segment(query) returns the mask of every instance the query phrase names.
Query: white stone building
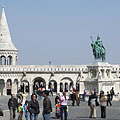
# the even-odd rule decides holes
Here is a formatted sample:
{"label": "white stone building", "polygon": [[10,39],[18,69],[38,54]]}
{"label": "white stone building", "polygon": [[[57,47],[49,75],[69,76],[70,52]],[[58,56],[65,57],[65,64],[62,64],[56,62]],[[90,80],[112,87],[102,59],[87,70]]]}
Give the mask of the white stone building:
{"label": "white stone building", "polygon": [[89,65],[57,65],[59,66],[51,65],[17,65],[18,50],[15,47],[12,42],[7,22],[4,10],[4,6],[2,9],[2,13],[0,19],[0,95],[8,95],[12,93],[17,93],[18,89],[20,89],[21,88],[23,92],[30,94],[32,94],[33,90],[36,84],[39,88],[42,85],[45,89],[49,89],[52,83],[52,85],[54,89],[54,92],[60,92],[64,91],[68,92],[72,91],[73,87],[75,88],[82,94],[85,89],[89,95],[90,90],[96,89],[99,94],[101,89],[105,91],[105,93],[110,90],[113,86],[116,93],[120,91],[120,66],[118,65],[111,65],[107,63],[100,62],[96,63],[93,63]]}

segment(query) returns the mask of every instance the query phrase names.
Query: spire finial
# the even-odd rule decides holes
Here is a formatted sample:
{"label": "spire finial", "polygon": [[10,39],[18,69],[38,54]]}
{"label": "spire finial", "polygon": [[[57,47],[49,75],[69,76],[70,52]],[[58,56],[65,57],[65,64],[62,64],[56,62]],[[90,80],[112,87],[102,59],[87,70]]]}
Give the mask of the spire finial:
{"label": "spire finial", "polygon": [[2,5],[2,9],[3,8],[6,6]]}

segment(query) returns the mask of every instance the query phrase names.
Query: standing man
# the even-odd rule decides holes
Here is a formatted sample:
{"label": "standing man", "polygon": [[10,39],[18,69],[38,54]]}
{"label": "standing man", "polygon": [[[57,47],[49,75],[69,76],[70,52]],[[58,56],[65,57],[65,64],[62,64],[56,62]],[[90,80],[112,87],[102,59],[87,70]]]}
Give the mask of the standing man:
{"label": "standing man", "polygon": [[17,100],[14,96],[16,95],[12,94],[11,93],[11,97],[8,102],[8,107],[10,111],[10,120],[14,120],[16,115],[16,109],[18,108],[18,104]]}
{"label": "standing man", "polygon": [[115,94],[113,86],[111,90],[110,89],[111,101],[113,100],[113,97]]}
{"label": "standing man", "polygon": [[31,100],[28,105],[28,110],[30,113],[30,120],[38,120],[38,115],[40,111],[39,108],[39,104],[37,100],[37,95],[36,94],[32,94],[31,99]]}
{"label": "standing man", "polygon": [[90,110],[91,110],[90,114],[90,118],[96,118],[96,109],[97,97],[95,93],[93,92],[95,91],[91,91],[91,95],[89,97],[88,102],[88,106],[90,106]]}
{"label": "standing man", "polygon": [[51,96],[53,96],[53,85],[51,84],[50,88]]}
{"label": "standing man", "polygon": [[85,101],[86,97],[86,91],[84,89],[83,97],[83,101]]}
{"label": "standing man", "polygon": [[76,94],[73,90],[72,99],[72,106],[74,106],[76,98]]}
{"label": "standing man", "polygon": [[44,96],[43,105],[43,119],[46,120],[51,120],[50,115],[50,114],[52,111],[52,105],[50,100],[48,96],[49,95],[49,91],[45,90],[44,90],[42,94],[43,98]]}
{"label": "standing man", "polygon": [[110,106],[112,106],[111,99],[111,94],[110,96],[109,92],[107,92],[107,107],[109,102]]}

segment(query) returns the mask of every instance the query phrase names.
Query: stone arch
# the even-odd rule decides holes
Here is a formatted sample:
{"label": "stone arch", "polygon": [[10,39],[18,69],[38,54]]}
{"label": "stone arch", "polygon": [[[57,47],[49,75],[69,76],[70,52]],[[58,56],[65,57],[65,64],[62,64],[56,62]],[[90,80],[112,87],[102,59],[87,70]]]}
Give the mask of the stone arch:
{"label": "stone arch", "polygon": [[21,84],[20,88],[21,86],[21,92],[25,93],[29,93],[29,81],[25,80],[22,80]]}
{"label": "stone arch", "polygon": [[52,92],[57,92],[57,82],[55,80],[51,80],[50,79],[48,88],[50,89],[51,87],[55,90]]}
{"label": "stone arch", "polygon": [[[71,78],[68,77],[65,77],[63,79],[61,79],[60,84],[61,84],[60,86],[60,89],[61,89],[61,85],[63,84],[63,91],[68,92],[71,91],[73,89],[73,80]],[[61,83],[63,83],[61,84]]]}
{"label": "stone arch", "polygon": [[10,54],[7,58],[7,65],[12,65],[12,56]]}
{"label": "stone arch", "polygon": [[36,77],[33,81],[33,89],[34,93],[38,88],[45,88],[46,90],[46,81],[41,77]]}
{"label": "stone arch", "polygon": [[8,79],[6,83],[7,93],[7,95],[11,95],[12,89],[12,80],[10,79]]}
{"label": "stone arch", "polygon": [[5,83],[4,79],[0,79],[0,95],[3,96],[4,95],[4,91]]}

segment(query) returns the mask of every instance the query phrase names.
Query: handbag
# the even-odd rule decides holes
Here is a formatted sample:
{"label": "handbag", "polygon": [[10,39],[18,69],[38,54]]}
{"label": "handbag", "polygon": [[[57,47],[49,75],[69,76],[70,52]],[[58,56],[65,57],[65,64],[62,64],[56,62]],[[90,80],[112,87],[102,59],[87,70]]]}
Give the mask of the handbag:
{"label": "handbag", "polygon": [[99,102],[97,100],[96,102],[96,106],[99,106]]}

